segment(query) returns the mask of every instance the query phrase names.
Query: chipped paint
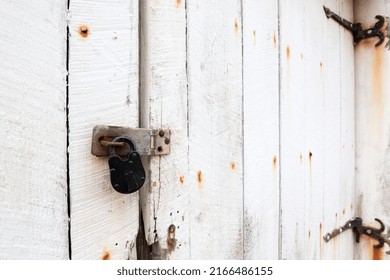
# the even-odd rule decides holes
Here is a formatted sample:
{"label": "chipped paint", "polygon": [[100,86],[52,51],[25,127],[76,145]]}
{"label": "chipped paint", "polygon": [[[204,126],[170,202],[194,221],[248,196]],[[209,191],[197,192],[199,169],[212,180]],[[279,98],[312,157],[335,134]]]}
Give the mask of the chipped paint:
{"label": "chipped paint", "polygon": [[182,185],[184,184],[185,177],[184,176],[180,176],[179,180]]}
{"label": "chipped paint", "polygon": [[167,248],[169,252],[174,251],[176,247],[176,243],[177,243],[175,238],[176,226],[172,224],[168,227],[167,240]]}

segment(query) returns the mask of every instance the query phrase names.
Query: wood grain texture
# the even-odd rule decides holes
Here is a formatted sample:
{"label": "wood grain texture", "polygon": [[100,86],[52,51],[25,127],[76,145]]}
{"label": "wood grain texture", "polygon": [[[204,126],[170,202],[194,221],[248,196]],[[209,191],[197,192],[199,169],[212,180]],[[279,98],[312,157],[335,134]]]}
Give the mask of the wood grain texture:
{"label": "wood grain texture", "polygon": [[66,151],[66,1],[42,1],[39,6],[31,1],[2,1],[0,12],[0,34],[1,38],[0,51],[0,94],[1,98],[0,109],[1,142],[0,149],[0,259],[68,259],[68,252]]}
{"label": "wood grain texture", "polygon": [[189,122],[189,171],[191,238],[191,259],[243,259],[243,145],[242,128],[242,37],[241,2],[233,1],[203,1],[199,2],[191,1],[187,2],[188,68]]}
{"label": "wood grain texture", "polygon": [[[160,158],[152,158],[150,165],[150,185],[142,191],[142,207],[146,230],[146,236],[149,243],[154,243],[156,258],[178,258],[209,259],[242,258],[243,237],[242,220],[243,215],[242,154],[242,58],[241,9],[239,1],[217,2],[211,3],[204,1],[198,3],[179,1],[165,2],[147,1],[141,10],[142,18],[142,99],[144,103],[142,111],[144,126],[169,128],[173,130],[170,155]],[[175,235],[171,240],[169,229],[170,225],[175,225]]]}
{"label": "wood grain texture", "polygon": [[[390,193],[389,189],[390,183],[389,176],[390,166],[389,162],[390,116],[390,90],[388,78],[390,52],[385,46],[386,42],[378,47],[374,46],[377,41],[377,37],[367,40],[361,41],[355,48],[356,125],[356,200],[355,211],[357,216],[361,216],[364,222],[374,226],[378,226],[374,219],[379,217],[385,224],[387,229],[390,225],[389,208]],[[367,27],[371,27],[376,21],[374,17],[378,14],[385,16],[390,16],[390,2],[383,0],[373,1],[355,1],[354,13],[356,21],[361,22]],[[384,250],[373,250],[372,245],[376,243],[366,237],[361,243],[356,245],[355,259],[389,259],[389,256],[384,254]]]}
{"label": "wood grain texture", "polygon": [[[356,187],[355,182],[355,115],[355,64],[350,62],[354,59],[355,55],[353,43],[353,39],[350,33],[340,28],[339,34],[340,38],[340,98],[341,124],[340,128],[341,144],[340,199],[339,216],[339,225],[350,218],[355,216],[356,202],[355,191]],[[353,259],[353,253],[355,245],[353,236],[351,232],[342,234],[339,239],[338,250],[338,259]],[[354,12],[353,10],[354,0],[342,0],[339,5],[341,14],[350,19],[354,18]],[[329,200],[333,199],[329,196]]]}
{"label": "wood grain texture", "polygon": [[97,158],[90,154],[92,129],[98,124],[138,127],[138,1],[86,1],[70,0],[69,25],[70,36],[69,51],[69,149],[71,221],[72,259],[135,259],[135,240],[138,229],[139,208],[138,193],[124,195],[116,192],[110,185],[109,172],[107,158]]}
{"label": "wood grain texture", "polygon": [[[153,258],[160,259],[190,259],[190,235],[189,191],[191,179],[188,175],[188,143],[187,102],[186,49],[186,12],[185,1],[142,1],[141,10],[141,93],[142,103],[141,118],[143,127],[158,128],[168,128],[172,130],[170,155],[150,158],[150,167],[149,180],[141,190],[141,205],[145,228],[145,236],[148,243],[154,245]],[[168,231],[172,224],[175,228],[174,233]]]}
{"label": "wood grain texture", "polygon": [[244,223],[244,259],[278,259],[279,253],[279,129],[279,82],[278,69],[279,65],[278,50],[278,1],[266,1],[244,0],[243,5],[243,53],[244,129]]}
{"label": "wood grain texture", "polygon": [[[302,1],[296,2],[280,1],[281,53],[281,183],[282,239],[281,259],[307,259],[340,258],[337,242],[325,244],[321,237],[338,224],[341,213],[347,213],[341,209],[350,205],[344,205],[346,200],[344,196],[353,194],[353,173],[350,168],[354,166],[351,131],[354,126],[354,112],[344,100],[351,101],[349,93],[345,93],[347,89],[353,89],[353,74],[350,78],[353,59],[351,55],[341,58],[341,54],[351,50],[347,44],[340,41],[339,29],[327,26],[334,23],[325,17],[322,6],[327,5],[334,10],[338,10],[340,6],[350,12],[352,8],[352,2],[322,1]],[[349,145],[347,152],[342,152],[342,145]],[[349,83],[340,81],[349,76]],[[351,253],[342,255],[351,258]],[[345,73],[340,72],[340,68],[345,69]],[[341,68],[341,64],[348,65]]]}

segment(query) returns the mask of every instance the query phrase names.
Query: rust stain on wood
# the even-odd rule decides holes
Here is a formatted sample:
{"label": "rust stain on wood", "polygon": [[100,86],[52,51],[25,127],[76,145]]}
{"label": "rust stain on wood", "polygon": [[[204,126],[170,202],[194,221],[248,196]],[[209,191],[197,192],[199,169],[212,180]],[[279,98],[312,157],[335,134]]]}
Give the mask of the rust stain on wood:
{"label": "rust stain on wood", "polygon": [[290,48],[291,47],[287,46],[286,51],[286,55],[288,60],[290,60],[291,52]]}
{"label": "rust stain on wood", "polygon": [[311,230],[309,228],[308,235],[308,239],[310,239],[311,235]]}
{"label": "rust stain on wood", "polygon": [[346,209],[344,208],[342,212],[343,215],[347,214],[346,213]]}
{"label": "rust stain on wood", "polygon": [[156,187],[157,185],[158,184],[154,181],[152,184],[153,187]]}
{"label": "rust stain on wood", "polygon": [[383,247],[378,249],[373,248],[372,251],[373,249],[372,259],[375,260],[383,260]]}
{"label": "rust stain on wood", "polygon": [[351,202],[350,207],[351,212],[353,209],[353,204]]}
{"label": "rust stain on wood", "polygon": [[274,169],[277,169],[277,158],[276,154],[273,158],[273,165]]}
{"label": "rust stain on wood", "polygon": [[312,170],[312,162],[313,154],[310,150],[309,153],[309,166],[310,176],[310,180],[311,182]]}
{"label": "rust stain on wood", "polygon": [[202,186],[203,180],[203,175],[201,170],[200,169],[197,173],[197,177],[198,185],[201,186]]}
{"label": "rust stain on wood", "polygon": [[384,252],[384,247],[382,247],[377,249],[373,247],[373,246],[377,244],[377,241],[371,238],[370,239],[369,243],[368,241],[368,246],[370,246],[371,254],[371,259],[374,260],[383,260]]}
{"label": "rust stain on wood", "polygon": [[252,35],[253,33],[253,45],[256,46],[256,30],[253,30]]}
{"label": "rust stain on wood", "polygon": [[172,224],[168,227],[167,241],[167,245],[168,251],[172,252],[171,251],[175,250],[176,244],[175,234],[176,226]]}
{"label": "rust stain on wood", "polygon": [[376,121],[383,122],[384,104],[384,89],[383,85],[384,79],[384,48],[376,47],[378,48],[374,48],[374,54],[372,74],[373,76],[373,104],[375,109],[376,117]]}
{"label": "rust stain on wood", "polygon": [[300,162],[302,165],[303,161],[303,157],[301,152],[300,154]]}
{"label": "rust stain on wood", "polygon": [[79,33],[83,38],[87,38],[89,34],[89,30],[88,26],[84,25],[81,25],[79,28]]}
{"label": "rust stain on wood", "polygon": [[176,8],[178,8],[181,4],[181,0],[176,0]]}
{"label": "rust stain on wood", "polygon": [[104,248],[103,253],[101,257],[101,260],[111,260],[111,254],[109,250],[105,249]]}
{"label": "rust stain on wood", "polygon": [[275,29],[273,32],[273,39],[274,47],[276,50],[277,46],[277,37]]}
{"label": "rust stain on wood", "polygon": [[232,163],[231,161],[230,166],[233,171],[236,169],[236,164],[233,162]]}
{"label": "rust stain on wood", "polygon": [[304,60],[304,54],[302,52],[300,55],[301,60]]}
{"label": "rust stain on wood", "polygon": [[237,17],[235,20],[234,27],[234,31],[237,33],[239,31],[239,27]]}
{"label": "rust stain on wood", "polygon": [[180,176],[179,180],[182,185],[184,184],[184,176]]}
{"label": "rust stain on wood", "polygon": [[320,65],[320,69],[323,70],[323,62],[321,60]]}

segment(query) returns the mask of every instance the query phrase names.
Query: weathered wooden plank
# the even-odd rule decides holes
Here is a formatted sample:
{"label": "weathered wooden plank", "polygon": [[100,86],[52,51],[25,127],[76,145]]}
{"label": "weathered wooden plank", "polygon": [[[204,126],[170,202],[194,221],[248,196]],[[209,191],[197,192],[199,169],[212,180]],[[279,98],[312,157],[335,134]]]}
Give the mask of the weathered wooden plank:
{"label": "weathered wooden plank", "polygon": [[244,198],[244,259],[277,259],[279,255],[279,145],[279,81],[278,70],[279,64],[278,53],[278,1],[266,1],[244,0],[243,5],[243,70],[244,114]]}
{"label": "weathered wooden plank", "polygon": [[72,259],[135,259],[135,240],[138,229],[138,193],[124,195],[116,192],[110,185],[107,158],[97,158],[91,155],[90,151],[92,128],[98,124],[105,124],[138,127],[138,1],[89,1],[71,0],[70,4],[69,25],[70,38],[69,47],[69,159]]}
{"label": "weathered wooden plank", "polygon": [[[185,1],[151,1],[142,1],[141,8],[141,106],[141,121],[143,127],[160,128],[168,128],[172,130],[170,155],[160,157],[150,157],[150,166],[149,181],[141,190],[141,205],[145,228],[145,236],[148,244],[153,244],[153,258],[160,259],[190,259],[190,247],[189,224],[190,219],[189,204],[189,191],[191,179],[188,175],[188,131],[186,57],[186,12]],[[174,225],[174,232],[170,232],[170,225]]]}
{"label": "weathered wooden plank", "polygon": [[[356,201],[354,209],[357,216],[361,216],[365,222],[376,226],[375,218],[381,219],[386,225],[390,227],[389,206],[390,192],[388,191],[390,183],[388,174],[390,170],[389,157],[390,94],[390,89],[388,80],[389,62],[389,51],[385,46],[386,42],[378,47],[374,46],[378,38],[361,41],[355,48],[356,106]],[[363,23],[366,28],[373,26],[376,21],[375,16],[379,14],[388,17],[390,13],[390,3],[384,0],[364,1],[355,1],[354,13],[355,21]],[[374,250],[372,246],[376,242],[367,238],[363,238],[362,242],[356,245],[355,259],[377,259],[390,258],[384,254],[384,250]]]}
{"label": "weathered wooden plank", "polygon": [[[304,6],[302,1],[296,2],[282,0],[280,3],[280,63],[281,71],[280,83],[281,87],[280,96],[281,101],[280,114],[280,133],[281,183],[281,247],[280,258],[285,259],[303,259],[305,256],[304,248],[306,239],[308,235],[305,228],[305,175],[309,161],[309,152],[306,148],[304,135],[305,107],[304,69],[305,49],[304,33],[302,31],[304,24],[302,17],[304,14]],[[316,68],[318,72],[318,64]]]}
{"label": "weathered wooden plank", "polygon": [[[354,165],[351,129],[354,125],[353,110],[343,99],[350,101],[350,93],[345,92],[351,88],[354,78],[350,76],[354,58],[350,55],[340,59],[341,54],[350,49],[345,42],[340,42],[339,27],[327,26],[332,23],[325,17],[322,5],[326,5],[337,11],[340,5],[350,12],[352,8],[352,2],[323,1],[319,2],[307,1],[294,2],[282,1],[280,6],[281,52],[281,168],[282,247],[281,257],[289,259],[304,259],[339,258],[339,244],[336,240],[331,244],[324,244],[322,237],[327,230],[339,225],[341,214],[346,215],[346,205],[344,196],[352,193],[353,174],[350,167]],[[342,152],[342,145],[349,145],[346,151]],[[344,77],[349,77],[348,82],[340,83]],[[351,258],[351,253],[342,255]],[[340,69],[345,69],[344,74]],[[347,65],[341,68],[341,64]]]}
{"label": "weathered wooden plank", "polygon": [[[150,185],[142,191],[142,206],[146,236],[149,243],[154,243],[156,258],[191,258],[195,259],[222,258],[242,258],[242,139],[241,112],[242,89],[241,67],[242,63],[240,3],[235,1],[211,3],[185,3],[181,1],[165,2],[146,1],[142,6],[142,98],[144,103],[142,111],[144,126],[169,128],[173,129],[171,154],[160,159],[152,157],[150,168]],[[175,226],[174,238],[169,231],[171,225]],[[188,96],[187,83],[186,70],[188,75]]]}
{"label": "weathered wooden plank", "polygon": [[68,259],[68,236],[66,154],[66,1],[45,1],[38,5],[31,1],[2,1],[0,12],[0,33],[1,37],[0,52],[1,65],[0,70],[0,124],[1,128],[0,163],[0,259]]}
{"label": "weathered wooden plank", "polygon": [[[324,187],[333,182],[328,183],[324,173],[324,162],[329,156],[333,156],[333,150],[324,150],[324,142],[325,137],[324,130],[324,101],[325,97],[324,88],[324,78],[323,74],[325,62],[323,58],[324,54],[324,47],[323,24],[327,21],[320,1],[312,1],[306,0],[304,3],[303,26],[304,38],[304,48],[303,52],[304,58],[304,108],[305,116],[302,132],[304,136],[305,150],[304,154],[307,158],[305,166],[305,190],[304,194],[305,206],[305,248],[304,259],[318,259],[322,258],[323,232],[322,233],[323,214],[325,211],[323,203],[324,197]],[[337,125],[340,122],[338,114],[329,120]],[[338,134],[339,130],[336,125],[335,129]],[[338,144],[334,149],[338,150]],[[327,131],[329,134],[333,131]]]}
{"label": "weathered wooden plank", "polygon": [[188,62],[189,129],[189,172],[191,236],[191,259],[243,259],[243,179],[242,94],[242,37],[241,2],[233,1],[203,1],[199,2],[191,1],[187,2]]}
{"label": "weathered wooden plank", "polygon": [[[322,33],[324,34],[323,82],[324,101],[324,152],[327,156],[324,159],[324,218],[320,234],[324,236],[325,232],[332,230],[340,225],[340,221],[344,221],[341,216],[340,205],[340,199],[341,185],[340,177],[342,172],[341,167],[341,122],[340,118],[341,114],[341,85],[340,34],[340,25],[334,23],[332,19],[324,20]],[[322,257],[325,259],[339,259],[339,238],[335,238],[328,244],[323,244],[321,238],[320,240],[323,247],[323,252]],[[340,13],[340,1],[328,0],[330,1],[324,1],[324,5],[336,13]],[[326,17],[323,13],[322,18]]]}
{"label": "weathered wooden plank", "polygon": [[[350,61],[354,61],[354,52],[353,39],[350,33],[342,28],[340,30],[340,86],[341,134],[341,185],[340,194],[339,220],[338,225],[342,224],[354,216],[355,190],[355,70],[355,65]],[[354,238],[351,231],[340,236],[335,243],[339,242],[338,246],[339,250],[338,257],[341,259],[353,259]],[[349,19],[354,18],[353,11],[354,0],[344,0],[340,2],[340,14]]]}

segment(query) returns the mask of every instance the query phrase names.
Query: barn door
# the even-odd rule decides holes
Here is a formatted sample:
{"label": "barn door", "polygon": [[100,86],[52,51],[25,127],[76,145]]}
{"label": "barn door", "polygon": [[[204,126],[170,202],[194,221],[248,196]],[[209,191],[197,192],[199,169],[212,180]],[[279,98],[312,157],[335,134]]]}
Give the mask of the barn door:
{"label": "barn door", "polygon": [[[0,56],[1,129],[0,162],[0,259],[131,259],[140,258],[169,259],[324,259],[383,258],[383,251],[373,255],[371,240],[365,239],[355,248],[351,231],[325,244],[322,236],[357,214],[369,221],[380,217],[389,226],[386,188],[388,152],[386,78],[388,51],[385,47],[375,48],[370,40],[354,48],[351,34],[324,16],[323,5],[346,18],[372,23],[376,14],[388,15],[389,5],[386,0],[364,1],[341,0],[301,1],[232,0],[226,1],[135,1],[105,1],[59,0],[34,6],[28,1],[2,1],[0,14],[1,33]],[[171,129],[171,153],[165,156],[145,158],[148,181],[138,194],[124,195],[115,192],[110,185],[107,158],[96,158],[90,153],[92,128],[98,124]]]}
{"label": "barn door", "polygon": [[326,19],[322,5],[329,6],[335,11],[348,17],[353,18],[353,1],[346,0],[300,1],[150,1],[141,3],[141,94],[146,100],[141,107],[141,124],[145,127],[160,127],[172,129],[171,155],[150,160],[150,182],[141,190],[141,206],[146,238],[152,258],[191,259],[333,259],[353,257],[352,233],[346,234],[324,246],[323,235],[354,215],[354,203],[354,52],[351,34]]}

